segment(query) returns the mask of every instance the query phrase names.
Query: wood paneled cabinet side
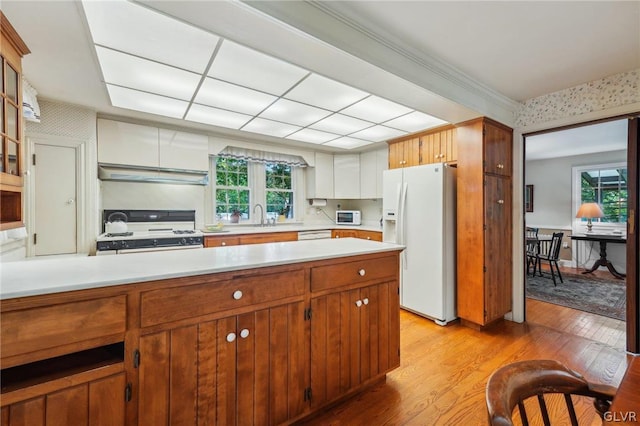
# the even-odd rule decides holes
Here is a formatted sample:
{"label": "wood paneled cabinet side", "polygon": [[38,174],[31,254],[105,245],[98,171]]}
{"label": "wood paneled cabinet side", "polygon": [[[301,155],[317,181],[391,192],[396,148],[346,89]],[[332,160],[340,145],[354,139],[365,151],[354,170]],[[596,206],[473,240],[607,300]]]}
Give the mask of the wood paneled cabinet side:
{"label": "wood paneled cabinet side", "polygon": [[[457,219],[457,312],[459,317],[469,322],[482,326],[502,317],[511,310],[512,274],[512,217],[511,176],[487,172],[487,155],[492,159],[501,158],[511,158],[512,144],[512,129],[485,118],[481,118],[456,125],[456,137],[458,146]],[[510,172],[511,166],[495,169]],[[498,147],[506,152],[498,152]]]}

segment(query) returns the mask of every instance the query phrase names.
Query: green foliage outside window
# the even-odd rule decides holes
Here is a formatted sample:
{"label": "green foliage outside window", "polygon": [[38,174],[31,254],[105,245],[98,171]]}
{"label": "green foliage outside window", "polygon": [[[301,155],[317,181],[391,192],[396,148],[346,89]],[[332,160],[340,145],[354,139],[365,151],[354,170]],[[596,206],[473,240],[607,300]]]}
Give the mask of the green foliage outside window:
{"label": "green foliage outside window", "polygon": [[247,161],[228,158],[218,157],[216,161],[216,216],[221,219],[229,220],[231,214],[235,212],[239,212],[242,219],[248,219],[250,208],[250,196],[248,166]]}
{"label": "green foliage outside window", "polygon": [[285,216],[285,218],[293,218],[293,200],[292,177],[292,167],[285,164],[275,163],[267,163],[265,166],[266,192],[266,209],[268,217]]}
{"label": "green foliage outside window", "polygon": [[627,168],[607,168],[605,169],[596,169],[583,171],[581,174],[581,203],[592,202],[598,203],[602,208],[604,213],[604,217],[600,219],[592,219],[596,221],[611,223],[625,223],[627,220],[628,196],[627,191]]}

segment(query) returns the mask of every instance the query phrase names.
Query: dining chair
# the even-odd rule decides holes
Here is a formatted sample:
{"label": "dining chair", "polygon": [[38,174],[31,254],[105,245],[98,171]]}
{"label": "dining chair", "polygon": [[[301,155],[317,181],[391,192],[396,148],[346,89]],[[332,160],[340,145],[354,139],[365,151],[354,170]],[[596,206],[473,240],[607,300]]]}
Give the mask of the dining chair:
{"label": "dining chair", "polygon": [[[527,262],[526,267],[527,275],[531,273],[535,276],[537,261],[536,255],[538,254],[540,245],[539,244],[538,236],[539,228],[526,227],[526,260]],[[533,266],[533,271],[530,270]]]}
{"label": "dining chair", "polygon": [[[526,360],[508,364],[495,370],[489,378],[486,387],[486,403],[490,426],[509,426],[514,425],[513,417],[520,416],[520,424],[528,425],[530,421],[541,419],[545,426],[549,426],[556,417],[568,417],[572,425],[577,426],[578,422],[572,395],[588,397],[593,399],[595,409],[602,420],[609,408],[617,389],[609,385],[590,383],[581,375],[555,360]],[[566,414],[560,398],[556,395],[545,400],[545,394],[562,394],[566,405]],[[536,408],[535,400],[526,401],[535,396],[538,403]],[[518,413],[513,412],[518,405]],[[525,406],[530,409],[528,414]]]}
{"label": "dining chair", "polygon": [[[563,283],[563,278],[558,265],[560,250],[562,244],[563,232],[552,233],[552,238],[549,244],[545,244],[546,248],[546,252],[542,253],[542,252],[536,254],[536,259],[534,267],[534,276],[537,269],[540,276],[543,276],[541,268],[541,261],[545,261],[549,263],[550,273],[555,287],[557,285],[555,273],[557,273],[561,283]],[[555,271],[553,270],[555,265]]]}

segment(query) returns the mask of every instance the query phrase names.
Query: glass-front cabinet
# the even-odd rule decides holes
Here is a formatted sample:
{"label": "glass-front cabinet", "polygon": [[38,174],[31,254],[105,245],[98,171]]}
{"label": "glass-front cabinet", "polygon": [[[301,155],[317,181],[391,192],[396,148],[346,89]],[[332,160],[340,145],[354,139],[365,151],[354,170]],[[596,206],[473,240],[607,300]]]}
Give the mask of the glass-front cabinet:
{"label": "glass-front cabinet", "polygon": [[0,10],[0,28],[1,32],[0,49],[0,84],[1,94],[0,117],[0,230],[8,229],[23,226],[23,181],[22,176],[24,168],[23,148],[24,122],[22,115],[21,71],[21,61],[23,56],[29,53],[29,49]]}

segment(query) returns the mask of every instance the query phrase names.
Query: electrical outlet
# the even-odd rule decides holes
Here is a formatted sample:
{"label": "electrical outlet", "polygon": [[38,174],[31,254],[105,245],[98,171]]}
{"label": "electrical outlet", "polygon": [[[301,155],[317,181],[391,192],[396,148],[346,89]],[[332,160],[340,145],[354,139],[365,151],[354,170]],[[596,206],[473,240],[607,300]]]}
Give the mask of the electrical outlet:
{"label": "electrical outlet", "polygon": [[569,248],[569,243],[565,242],[562,244],[562,247],[566,249]]}

